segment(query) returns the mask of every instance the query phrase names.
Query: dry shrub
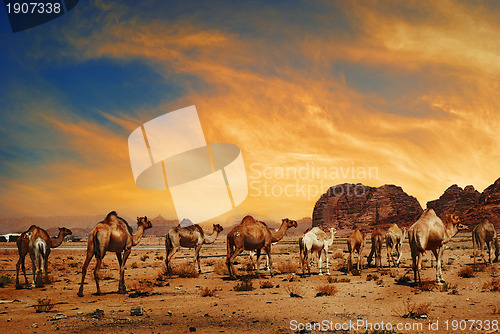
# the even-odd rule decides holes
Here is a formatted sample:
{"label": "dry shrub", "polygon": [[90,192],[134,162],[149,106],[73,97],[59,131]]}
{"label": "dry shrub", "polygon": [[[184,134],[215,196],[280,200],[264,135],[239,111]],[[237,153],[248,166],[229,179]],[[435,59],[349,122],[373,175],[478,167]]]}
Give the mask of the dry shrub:
{"label": "dry shrub", "polygon": [[155,259],[161,261],[165,260],[164,259],[164,257],[162,256],[156,256]]}
{"label": "dry shrub", "polygon": [[485,264],[477,264],[473,265],[474,272],[482,272],[486,271],[487,267],[487,265]]}
{"label": "dry shrub", "polygon": [[407,285],[411,280],[410,278],[404,275],[403,276],[399,276],[399,277],[395,279],[396,283],[400,285]]}
{"label": "dry shrub", "polygon": [[303,298],[302,296],[304,293],[302,288],[303,287],[290,285],[291,286],[287,286],[285,289],[290,296],[290,297],[299,298]]}
{"label": "dry shrub", "polygon": [[332,258],[335,259],[343,259],[344,257],[344,255],[342,251],[336,251],[332,254]]}
{"label": "dry shrub", "polygon": [[142,293],[149,294],[153,292],[153,283],[150,281],[140,281],[133,284],[132,285],[131,290],[133,290],[139,293]]}
{"label": "dry shrub", "polygon": [[366,281],[370,281],[372,280],[377,281],[379,277],[378,275],[374,274],[368,274],[366,278]]}
{"label": "dry shrub", "polygon": [[48,312],[54,307],[55,303],[53,303],[51,299],[47,298],[40,298],[38,299],[37,300],[37,304],[32,306],[35,308],[35,309],[37,313],[46,312]]}
{"label": "dry shrub", "polygon": [[292,274],[291,274],[287,276],[286,280],[288,280],[290,282],[300,281],[299,276]]}
{"label": "dry shrub", "polygon": [[178,277],[187,278],[196,278],[200,275],[199,274],[195,267],[194,263],[190,261],[183,261],[172,267],[172,275],[177,275]]}
{"label": "dry shrub", "polygon": [[142,256],[140,259],[143,263],[144,262],[148,259],[149,259],[149,256],[147,255]]}
{"label": "dry shrub", "polygon": [[485,290],[496,292],[499,292],[500,290],[500,278],[492,278],[491,280],[484,283],[483,288]]}
{"label": "dry shrub", "polygon": [[134,262],[131,264],[131,268],[133,269],[137,269],[139,267],[137,263],[138,262]]}
{"label": "dry shrub", "polygon": [[275,286],[269,281],[261,281],[260,286],[261,289],[272,288]]}
{"label": "dry shrub", "polygon": [[287,260],[283,261],[281,261],[277,263],[276,267],[275,267],[278,272],[282,274],[288,274],[297,273],[298,269],[299,269],[299,265],[297,261]]}
{"label": "dry shrub", "polygon": [[468,266],[461,268],[458,273],[458,276],[464,278],[470,278],[474,277],[474,270],[472,267]]}
{"label": "dry shrub", "polygon": [[327,279],[328,283],[335,283],[350,282],[351,280],[350,278],[346,277],[341,277],[341,278],[334,276],[329,276]]}
{"label": "dry shrub", "polygon": [[343,259],[332,261],[332,263],[330,265],[332,269],[332,270],[336,271],[340,271],[347,268],[347,260],[342,258]]}
{"label": "dry shrub", "polygon": [[435,281],[431,280],[423,280],[419,286],[417,287],[422,291],[431,291],[437,287],[437,285]]}
{"label": "dry shrub", "polygon": [[255,289],[253,286],[252,282],[249,280],[245,280],[240,283],[236,284],[233,288],[234,291],[251,291]]}
{"label": "dry shrub", "polygon": [[394,311],[399,315],[404,318],[423,319],[427,318],[430,311],[431,306],[430,302],[418,304],[416,302],[412,302],[409,298],[403,301],[403,309]]}
{"label": "dry shrub", "polygon": [[458,292],[458,286],[447,282],[442,285],[439,285],[439,291],[444,292],[448,292],[448,294],[456,295],[460,294]]}
{"label": "dry shrub", "polygon": [[376,284],[378,285],[382,285],[383,283],[383,278],[378,278],[380,279],[376,280]]}
{"label": "dry shrub", "polygon": [[229,275],[229,272],[226,264],[224,260],[217,260],[219,261],[215,261],[213,265],[214,269],[214,271],[216,274],[224,276]]}
{"label": "dry shrub", "polygon": [[338,291],[338,290],[334,285],[330,284],[326,284],[324,285],[320,285],[316,287],[316,297],[325,296],[331,296],[335,295]]}
{"label": "dry shrub", "polygon": [[12,283],[14,278],[9,275],[3,275],[1,276],[0,277],[0,288],[3,288],[7,285]]}
{"label": "dry shrub", "polygon": [[211,289],[207,287],[201,287],[200,289],[200,293],[201,297],[214,297],[216,293],[216,288],[212,289]]}

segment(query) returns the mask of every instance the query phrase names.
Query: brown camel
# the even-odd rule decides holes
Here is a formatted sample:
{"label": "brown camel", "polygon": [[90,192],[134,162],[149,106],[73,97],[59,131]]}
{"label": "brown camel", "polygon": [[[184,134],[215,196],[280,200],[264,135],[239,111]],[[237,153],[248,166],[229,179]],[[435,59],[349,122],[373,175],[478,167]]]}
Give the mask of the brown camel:
{"label": "brown camel", "polygon": [[[391,266],[391,261],[395,267],[400,265],[402,254],[402,244],[406,234],[406,227],[401,230],[395,222],[387,232],[385,236],[387,252],[387,260],[390,268]],[[395,260],[393,255],[394,249],[397,255],[397,259]]]}
{"label": "brown camel", "polygon": [[269,265],[271,277],[273,274],[271,252],[271,244],[282,239],[289,227],[297,227],[297,222],[287,218],[283,219],[280,228],[276,231],[271,231],[265,223],[260,221],[256,221],[252,216],[247,216],[243,218],[241,223],[233,228],[227,235],[227,256],[226,263],[230,276],[234,277],[236,273],[233,263],[234,259],[244,250],[257,250],[257,267],[256,269],[258,272],[260,252],[262,248],[264,248],[269,258]]}
{"label": "brown camel", "polygon": [[328,238],[327,234],[322,230],[318,227],[314,227],[306,232],[299,240],[300,257],[301,261],[303,275],[305,275],[305,267],[307,267],[308,272],[309,276],[311,274],[309,260],[308,258],[310,253],[312,255],[314,252],[318,254],[318,261],[319,275],[322,275],[322,254],[325,253],[326,263],[327,275],[330,275],[329,267],[328,254],[328,249],[333,243],[336,230],[335,228],[330,228],[330,238]]}
{"label": "brown camel", "polygon": [[171,273],[171,261],[175,253],[182,247],[191,248],[195,248],[195,260],[198,264],[198,270],[201,274],[200,257],[199,253],[203,244],[209,244],[214,243],[218,235],[224,228],[218,224],[213,224],[213,232],[209,235],[204,233],[203,229],[197,224],[184,227],[179,226],[171,228],[168,232],[165,239],[166,255],[165,263],[166,263],[167,272]]}
{"label": "brown camel", "polygon": [[367,260],[368,267],[371,264],[373,256],[375,256],[375,264],[376,268],[381,268],[382,266],[382,262],[381,260],[382,256],[383,234],[381,230],[377,227],[375,227],[371,234],[371,250]]}
{"label": "brown camel", "polygon": [[145,229],[151,228],[153,224],[145,217],[137,217],[137,223],[138,227],[136,233],[132,235],[132,229],[125,220],[118,216],[116,212],[112,211],[107,215],[105,219],[97,224],[88,236],[87,255],[82,270],[82,277],[78,294],[79,298],[83,296],[83,286],[88,266],[94,254],[96,258],[96,266],[94,270],[94,276],[97,290],[96,295],[102,295],[99,285],[99,278],[98,273],[103,259],[107,251],[115,252],[118,260],[120,273],[119,286],[118,293],[126,293],[126,289],[124,279],[124,270],[126,262],[131,252],[132,247],[137,245],[142,237]]}
{"label": "brown camel", "polygon": [[[19,259],[16,265],[16,288],[20,288],[21,286],[19,282],[19,270],[21,266],[25,280],[25,285],[29,282],[26,275],[25,262],[25,258],[29,251],[29,245],[31,237],[34,234],[41,237],[45,240],[47,247],[46,258],[43,260],[44,264],[44,269],[46,276],[48,273],[48,257],[50,254],[50,249],[59,247],[62,243],[65,237],[72,234],[71,230],[64,227],[59,228],[59,232],[57,238],[51,238],[45,230],[37,226],[32,225],[27,231],[23,232],[16,242],[17,244]],[[36,272],[35,266],[33,267],[34,275],[35,277]],[[36,281],[36,276],[33,280]],[[36,285],[36,282],[33,283]]]}
{"label": "brown camel", "polygon": [[362,251],[364,246],[366,234],[358,228],[356,229],[350,236],[347,241],[349,256],[348,258],[347,273],[351,273],[352,263],[352,258],[353,252],[358,252],[357,270],[360,271],[362,262]]}
{"label": "brown camel", "polygon": [[420,271],[422,255],[427,250],[431,250],[436,259],[436,280],[438,284],[444,283],[441,267],[441,263],[445,246],[459,230],[466,229],[466,226],[462,225],[458,216],[451,214],[447,214],[444,222],[438,217],[433,209],[426,209],[418,220],[408,229],[408,235],[412,259],[412,266],[414,273],[414,283],[421,283]]}
{"label": "brown camel", "polygon": [[484,263],[486,263],[483,250],[486,243],[486,245],[489,257],[489,263],[491,263],[491,248],[495,245],[495,258],[493,262],[498,262],[499,253],[498,240],[494,225],[485,217],[474,229],[472,233],[473,250],[474,264],[476,264],[476,254],[475,249],[477,244],[480,250],[480,254],[483,259]]}

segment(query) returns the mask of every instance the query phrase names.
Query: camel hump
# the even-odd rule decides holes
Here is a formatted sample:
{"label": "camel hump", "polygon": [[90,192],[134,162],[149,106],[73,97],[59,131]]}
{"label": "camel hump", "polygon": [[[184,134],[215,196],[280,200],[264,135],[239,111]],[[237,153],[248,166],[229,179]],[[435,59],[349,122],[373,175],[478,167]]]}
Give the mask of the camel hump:
{"label": "camel hump", "polygon": [[202,228],[197,224],[193,224],[195,225],[190,225],[185,227],[181,227],[182,229],[194,232],[194,231],[198,231],[201,235],[204,235],[204,232]]}
{"label": "camel hump", "polygon": [[113,216],[117,218],[118,218],[118,216],[116,212],[117,211],[112,211],[108,213],[105,219],[107,221],[111,220]]}
{"label": "camel hump", "polygon": [[241,224],[248,223],[255,223],[256,221],[252,216],[248,215],[246,216],[242,219]]}

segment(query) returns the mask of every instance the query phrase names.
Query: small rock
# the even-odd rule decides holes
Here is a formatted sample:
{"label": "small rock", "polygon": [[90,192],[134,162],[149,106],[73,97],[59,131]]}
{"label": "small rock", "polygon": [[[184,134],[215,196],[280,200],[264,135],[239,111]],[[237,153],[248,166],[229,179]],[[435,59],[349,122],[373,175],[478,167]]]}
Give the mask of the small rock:
{"label": "small rock", "polygon": [[172,316],[173,313],[171,311],[167,311],[167,315],[170,316]]}
{"label": "small rock", "polygon": [[103,317],[104,317],[104,310],[100,309],[97,309],[93,312],[88,314],[89,316],[93,318],[100,319]]}
{"label": "small rock", "polygon": [[12,321],[12,318],[8,318],[7,321],[8,322]]}
{"label": "small rock", "polygon": [[190,328],[189,326],[189,331],[192,332],[196,332],[196,327],[191,326]]}
{"label": "small rock", "polygon": [[38,328],[38,324],[36,323],[34,323],[30,326],[33,328]]}
{"label": "small rock", "polygon": [[52,320],[58,320],[65,319],[68,317],[64,314],[60,313],[57,314],[52,317]]}
{"label": "small rock", "polygon": [[144,314],[144,310],[142,306],[135,306],[131,308],[131,316],[142,316]]}

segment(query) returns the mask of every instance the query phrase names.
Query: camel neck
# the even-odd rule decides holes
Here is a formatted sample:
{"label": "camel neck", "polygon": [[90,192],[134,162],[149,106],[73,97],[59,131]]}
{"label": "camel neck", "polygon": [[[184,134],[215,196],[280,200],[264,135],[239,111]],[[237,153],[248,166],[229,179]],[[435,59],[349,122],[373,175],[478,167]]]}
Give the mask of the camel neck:
{"label": "camel neck", "polygon": [[282,222],[282,223],[278,231],[271,231],[272,242],[276,242],[282,239],[288,228],[286,222]]}
{"label": "camel neck", "polygon": [[205,244],[209,244],[215,242],[215,241],[217,237],[218,233],[215,229],[210,235],[204,234],[204,242]]}
{"label": "camel neck", "polygon": [[60,230],[60,232],[57,237],[54,239],[51,238],[50,241],[50,248],[54,248],[58,247],[62,244],[64,237]]}
{"label": "camel neck", "polygon": [[143,225],[139,225],[135,234],[132,234],[132,245],[135,246],[139,243],[141,238],[142,238],[144,231],[144,227]]}

